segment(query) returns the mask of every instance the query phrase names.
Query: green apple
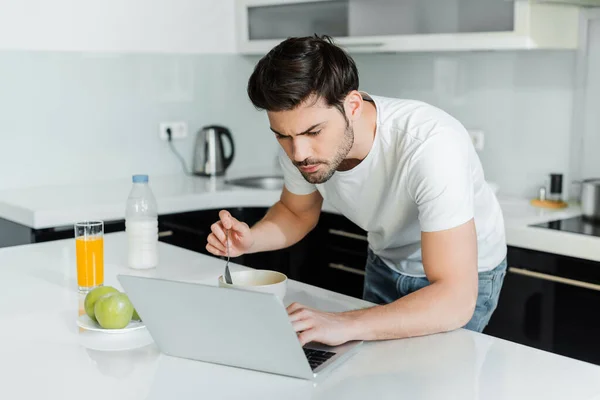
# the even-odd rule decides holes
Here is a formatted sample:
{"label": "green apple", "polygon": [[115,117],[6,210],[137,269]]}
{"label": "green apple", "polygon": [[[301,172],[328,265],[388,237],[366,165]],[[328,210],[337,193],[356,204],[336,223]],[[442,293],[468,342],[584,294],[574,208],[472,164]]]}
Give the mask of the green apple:
{"label": "green apple", "polygon": [[96,301],[101,297],[107,294],[112,293],[118,293],[118,290],[116,288],[109,286],[101,286],[96,288],[95,288],[86,295],[84,302],[84,306],[86,314],[93,320],[96,321],[96,318],[94,313],[94,309]]}
{"label": "green apple", "polygon": [[101,327],[105,329],[121,329],[126,327],[130,322],[132,318],[134,308],[127,295],[123,293],[109,293],[99,298],[96,302],[94,310],[96,318]]}

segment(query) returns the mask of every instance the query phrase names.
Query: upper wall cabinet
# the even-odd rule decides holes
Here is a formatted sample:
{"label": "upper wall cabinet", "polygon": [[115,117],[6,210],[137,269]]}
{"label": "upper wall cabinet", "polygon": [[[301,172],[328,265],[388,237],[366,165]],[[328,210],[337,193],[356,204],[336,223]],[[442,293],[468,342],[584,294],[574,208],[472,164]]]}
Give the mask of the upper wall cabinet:
{"label": "upper wall cabinet", "polygon": [[237,51],[247,54],[264,54],[282,40],[289,37],[325,34],[334,37],[337,43],[353,52],[386,52],[533,49],[541,48],[562,49],[577,48],[578,38],[579,7],[575,5],[547,3],[538,0],[297,0],[236,0]]}
{"label": "upper wall cabinet", "polygon": [[573,5],[577,5],[589,7],[600,7],[600,0],[537,0],[538,2],[557,3]]}

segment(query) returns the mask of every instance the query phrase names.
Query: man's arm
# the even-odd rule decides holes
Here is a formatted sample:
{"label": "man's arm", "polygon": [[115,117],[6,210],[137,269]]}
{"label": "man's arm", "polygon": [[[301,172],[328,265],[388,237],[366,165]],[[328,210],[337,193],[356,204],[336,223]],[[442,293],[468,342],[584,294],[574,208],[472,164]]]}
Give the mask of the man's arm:
{"label": "man's arm", "polygon": [[301,331],[299,338],[302,344],[314,341],[332,345],[340,344],[350,340],[379,340],[401,338],[424,335],[453,330],[465,326],[473,315],[478,293],[477,244],[474,221],[472,220],[457,227],[442,231],[422,233],[422,252],[424,269],[430,285],[401,298],[390,304],[342,313],[325,313],[306,308],[296,303],[289,306],[288,311],[293,324],[297,331]]}
{"label": "man's arm", "polygon": [[231,257],[236,257],[243,254],[274,250],[288,247],[298,242],[317,225],[323,200],[318,190],[306,195],[297,195],[290,192],[284,187],[280,200],[270,208],[265,216],[250,229],[247,224],[232,217],[228,211],[222,210],[219,214],[220,219],[211,226],[212,233],[208,235],[206,249],[217,256],[225,256],[227,239],[225,233],[226,229],[231,231],[229,245]]}
{"label": "man's arm", "polygon": [[290,192],[284,187],[280,200],[273,206],[269,210],[265,216],[251,228],[251,232],[254,238],[254,243],[247,253],[253,253],[274,250],[288,247],[298,242],[303,238],[316,226],[320,215],[323,199],[319,192],[315,191],[307,195],[297,195]]}

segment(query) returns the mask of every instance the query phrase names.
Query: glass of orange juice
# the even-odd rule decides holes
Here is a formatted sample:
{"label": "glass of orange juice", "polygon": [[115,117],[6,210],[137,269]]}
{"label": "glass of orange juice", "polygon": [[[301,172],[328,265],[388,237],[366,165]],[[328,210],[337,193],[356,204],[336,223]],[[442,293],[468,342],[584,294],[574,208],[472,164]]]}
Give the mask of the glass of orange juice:
{"label": "glass of orange juice", "polygon": [[86,293],[99,286],[102,286],[104,282],[104,245],[103,241],[104,227],[103,221],[83,221],[75,224],[76,255],[77,271],[77,279],[79,292]]}

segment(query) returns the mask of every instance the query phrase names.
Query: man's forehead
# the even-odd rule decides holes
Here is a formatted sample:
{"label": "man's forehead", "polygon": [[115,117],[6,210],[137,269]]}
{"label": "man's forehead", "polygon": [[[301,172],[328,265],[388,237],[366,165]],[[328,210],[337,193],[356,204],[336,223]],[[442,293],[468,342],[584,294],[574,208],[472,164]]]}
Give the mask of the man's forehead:
{"label": "man's forehead", "polygon": [[279,111],[268,111],[267,113],[269,118],[272,123],[285,124],[290,124],[302,123],[305,125],[310,126],[311,120],[316,119],[323,120],[334,109],[326,105],[324,101],[320,100],[319,102],[313,103],[304,102],[297,107],[291,110]]}
{"label": "man's forehead", "polygon": [[327,105],[326,101],[321,98],[312,98],[304,101],[294,108],[290,110],[278,111],[268,111],[268,114],[278,117],[292,116],[302,114],[308,114],[318,112],[322,112],[332,108]]}

